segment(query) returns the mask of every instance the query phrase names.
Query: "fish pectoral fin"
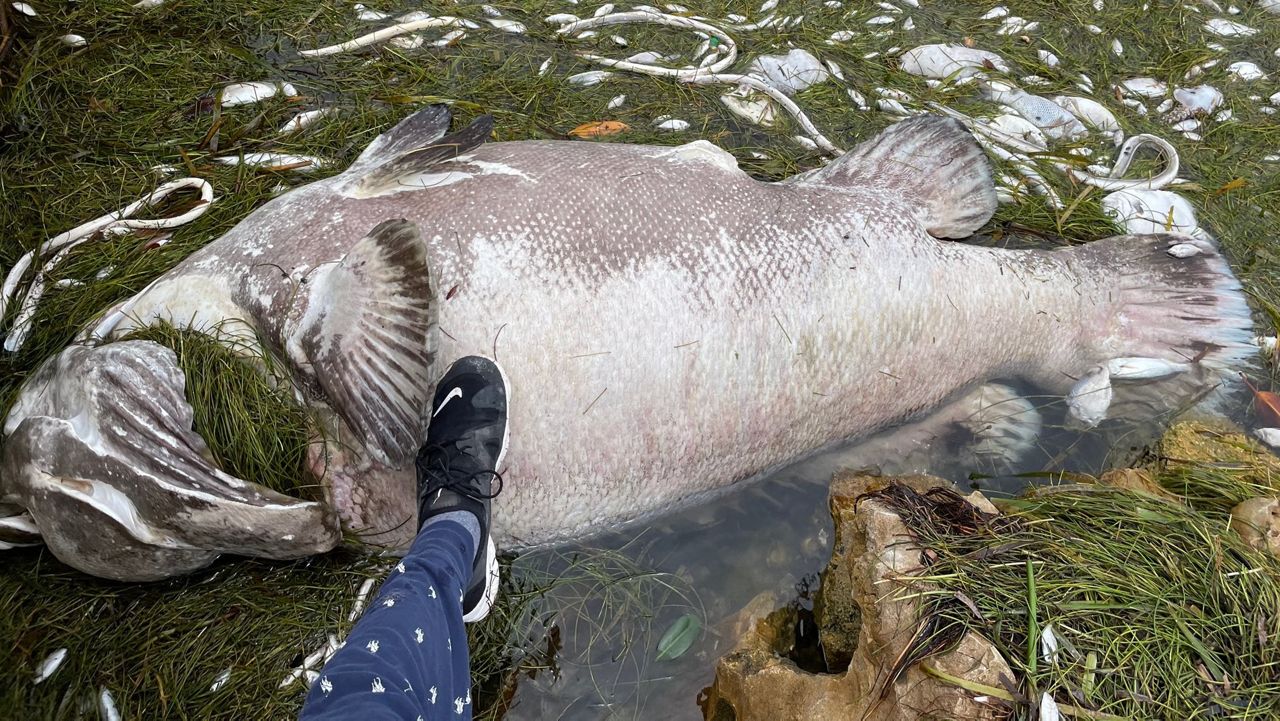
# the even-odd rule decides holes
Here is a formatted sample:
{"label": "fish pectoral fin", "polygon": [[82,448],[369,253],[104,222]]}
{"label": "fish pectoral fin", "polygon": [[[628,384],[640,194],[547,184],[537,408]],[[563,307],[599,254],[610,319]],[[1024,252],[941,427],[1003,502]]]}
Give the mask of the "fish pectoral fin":
{"label": "fish pectoral fin", "polygon": [[924,212],[924,227],[930,235],[940,238],[962,238],[973,234],[989,220],[997,206],[997,198],[990,166],[983,151],[969,131],[957,120],[924,114],[892,125],[875,138],[863,143],[823,168],[804,177],[802,183],[834,186],[876,188],[918,204]]}
{"label": "fish pectoral fin", "polygon": [[430,171],[433,166],[456,159],[482,145],[493,132],[493,116],[486,115],[478,118],[462,130],[423,144],[406,148],[401,152],[372,164],[357,177],[349,189],[362,196],[375,195],[386,189],[396,187],[404,179]]}
{"label": "fish pectoral fin", "polygon": [[346,173],[359,174],[412,150],[433,144],[445,136],[448,132],[451,120],[451,112],[446,104],[434,104],[414,112],[396,125],[373,140],[350,166]]}
{"label": "fish pectoral fin", "polygon": [[383,221],[358,242],[344,258],[313,283],[307,298],[307,309],[298,332],[298,342],[316,378],[333,407],[377,461],[398,468],[415,453],[422,436],[423,414],[433,391],[429,370],[432,355],[428,348],[429,330],[436,322],[425,244],[415,224],[404,219]]}
{"label": "fish pectoral fin", "polygon": [[172,351],[150,341],[124,341],[96,347],[72,346],[53,358],[22,392],[0,466],[6,494],[28,510],[42,539],[59,559],[87,573],[122,580],[150,580],[193,570],[226,553],[282,559],[296,558],[329,550],[341,540],[335,514],[323,504],[295,499],[225,473],[208,461],[205,441],[193,430],[194,412],[185,397],[185,378]]}

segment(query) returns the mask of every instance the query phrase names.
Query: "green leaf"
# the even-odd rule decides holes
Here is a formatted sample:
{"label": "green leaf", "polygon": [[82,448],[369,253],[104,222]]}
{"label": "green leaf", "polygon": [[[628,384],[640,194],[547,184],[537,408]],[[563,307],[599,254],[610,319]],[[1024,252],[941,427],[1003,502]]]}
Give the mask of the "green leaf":
{"label": "green leaf", "polygon": [[658,643],[656,660],[660,661],[676,659],[686,653],[701,632],[702,625],[700,620],[695,614],[686,614],[674,622]]}

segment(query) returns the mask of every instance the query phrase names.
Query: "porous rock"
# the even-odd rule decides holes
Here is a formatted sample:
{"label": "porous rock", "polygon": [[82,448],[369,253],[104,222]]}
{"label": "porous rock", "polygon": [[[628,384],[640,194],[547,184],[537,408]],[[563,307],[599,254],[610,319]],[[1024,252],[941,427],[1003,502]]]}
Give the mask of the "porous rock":
{"label": "porous rock", "polygon": [[1248,544],[1258,550],[1280,556],[1280,498],[1272,497],[1258,497],[1240,503],[1231,510],[1231,528]]}
{"label": "porous rock", "polygon": [[[920,492],[947,482],[927,476],[884,478],[858,473],[842,473],[834,479],[829,501],[836,529],[832,560],[824,573],[815,611],[828,661],[843,653],[849,660],[847,669],[834,673],[811,673],[778,653],[773,633],[750,632],[717,665],[716,679],[703,703],[707,718],[716,721],[863,719],[867,721],[936,718],[971,720],[1004,718],[1002,708],[975,700],[971,694],[929,676],[917,666],[910,668],[881,695],[887,672],[917,630],[917,601],[894,592],[909,587],[918,592],[923,584],[910,582],[909,577],[921,571],[921,552],[894,511],[874,497],[857,501],[861,494],[898,482]],[[1000,688],[1002,679],[1015,677],[1006,662],[988,641],[970,632],[954,649],[923,662],[949,675]],[[975,493],[969,499],[984,510],[994,510],[986,499]]]}

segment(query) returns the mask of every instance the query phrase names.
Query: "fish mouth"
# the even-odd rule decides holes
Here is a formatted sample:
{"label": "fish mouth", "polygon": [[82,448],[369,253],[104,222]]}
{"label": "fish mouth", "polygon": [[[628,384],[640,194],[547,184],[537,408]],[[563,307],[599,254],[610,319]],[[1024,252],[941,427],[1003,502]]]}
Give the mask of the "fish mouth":
{"label": "fish mouth", "polygon": [[331,550],[342,540],[336,511],[329,503],[294,498],[224,472],[215,465],[206,442],[193,429],[194,413],[185,396],[186,380],[173,351],[152,341],[130,340],[98,346],[73,345],[47,361],[25,385],[5,424],[4,458],[0,461],[0,502],[25,509],[51,552],[66,564],[90,574],[124,581],[153,580],[196,570],[224,553],[272,559],[293,559]]}

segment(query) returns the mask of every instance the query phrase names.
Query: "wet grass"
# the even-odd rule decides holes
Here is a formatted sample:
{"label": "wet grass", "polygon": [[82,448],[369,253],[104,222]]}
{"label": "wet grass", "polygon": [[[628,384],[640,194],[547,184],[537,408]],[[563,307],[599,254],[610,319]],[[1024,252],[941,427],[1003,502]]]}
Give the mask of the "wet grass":
{"label": "wet grass", "polygon": [[[392,564],[346,550],[287,565],[230,558],[186,577],[150,584],[123,584],[91,578],[66,568],[41,549],[9,550],[0,580],[0,634],[10,651],[0,669],[0,718],[47,719],[96,718],[98,693],[107,688],[124,718],[279,719],[295,716],[305,693],[300,682],[280,689],[281,681],[331,634],[345,637],[356,592],[366,578],[380,578]],[[696,596],[679,577],[645,569],[614,550],[585,550],[571,555],[547,551],[504,562],[504,583],[497,606],[485,622],[468,627],[479,718],[497,718],[505,708],[519,676],[556,672],[557,665],[584,660],[557,657],[561,643],[645,662],[654,654],[656,618],[673,609],[701,614]],[[31,682],[41,661],[60,647],[67,649],[66,662],[47,680],[36,686]]]}
{"label": "wet grass", "polygon": [[[1001,504],[1011,514],[963,531],[951,526],[933,510],[914,513],[908,524],[932,558],[924,574],[935,590],[923,592],[936,604],[952,609],[951,617],[993,641],[1018,676],[1017,691],[1035,707],[1043,692],[1082,710],[1084,718],[1200,719],[1204,718],[1265,719],[1280,714],[1280,682],[1273,671],[1280,645],[1280,558],[1251,548],[1220,521],[1174,499],[1110,488],[1072,486]],[[1046,627],[1057,641],[1058,652],[1047,654],[1040,636]]]}
{"label": "wet grass", "polygon": [[270,357],[262,354],[261,345],[242,342],[230,347],[209,334],[162,324],[131,332],[125,339],[151,341],[174,350],[186,381],[185,394],[194,411],[194,431],[206,441],[216,463],[229,474],[299,498],[323,500],[323,492],[304,467],[310,435],[314,427],[309,411],[297,401],[289,378]]}
{"label": "wet grass", "polygon": [[[596,87],[573,87],[565,78],[593,67],[572,55],[581,48],[620,58],[644,50],[689,54],[699,40],[691,34],[649,26],[617,29],[630,46],[615,47],[608,31],[589,41],[563,41],[540,18],[558,11],[589,15],[596,5],[532,0],[495,6],[530,29],[525,37],[482,28],[454,47],[405,50],[388,46],[320,61],[299,60],[295,51],[350,38],[371,29],[341,3],[173,0],[150,11],[102,0],[75,3],[35,3],[39,18],[8,15],[18,34],[0,71],[0,268],[45,239],[136,200],[163,180],[165,166],[212,182],[217,198],[208,213],[156,249],[144,238],[126,236],[84,246],[52,278],[82,281],[84,286],[51,290],[21,353],[0,356],[0,414],[25,377],[109,305],[127,297],[282,190],[343,167],[376,135],[425,102],[451,102],[459,124],[483,112],[495,113],[497,139],[560,138],[583,121],[622,120],[632,129],[601,142],[680,143],[704,137],[735,153],[744,169],[762,179],[778,179],[819,164],[820,157],[791,139],[799,130],[786,118],[770,131],[749,126],[717,100],[728,88],[680,86],[661,79],[621,74]],[[1224,244],[1261,309],[1280,308],[1280,254],[1273,242],[1280,205],[1280,165],[1262,162],[1263,155],[1280,152],[1280,121],[1258,110],[1280,80],[1280,25],[1249,5],[1235,20],[1263,29],[1253,38],[1220,40],[1231,52],[1208,51],[1200,23],[1212,15],[1169,2],[1109,2],[1101,13],[1084,3],[1025,0],[1006,2],[1012,13],[1043,23],[1028,41],[994,33],[1001,21],[978,19],[993,3],[929,2],[909,12],[917,29],[879,38],[863,23],[884,11],[868,0],[833,8],[808,0],[780,5],[779,14],[805,14],[806,21],[787,30],[733,31],[743,59],[798,46],[839,64],[848,80],[816,85],[795,98],[828,137],[847,148],[894,121],[888,114],[855,109],[844,89],[854,88],[874,103],[876,87],[894,88],[971,113],[993,112],[972,88],[934,89],[898,70],[891,48],[974,38],[976,46],[1000,53],[1015,66],[1014,78],[1036,73],[1048,83],[1038,94],[1077,94],[1078,73],[1086,72],[1127,133],[1155,132],[1178,146],[1187,182],[1178,187]],[[98,686],[110,686],[127,717],[280,718],[296,707],[298,696],[273,687],[297,655],[318,645],[326,631],[343,631],[352,593],[369,567],[344,554],[287,566],[230,560],[188,579],[144,586],[105,584],[71,573],[38,551],[7,554],[0,576],[0,638],[18,651],[0,670],[0,708],[30,708],[30,717],[62,717]],[[278,390],[196,336],[159,331],[158,339],[181,350],[198,426],[225,468],[285,489],[296,477],[303,419]],[[1099,204],[1103,194],[1044,170],[1069,212],[1024,192],[1016,205],[1004,205],[981,235],[984,243],[1083,243],[1115,232]],[[1114,82],[1141,74],[1172,82],[1210,56],[1224,61],[1196,80],[1221,87],[1234,117],[1207,125],[1201,141],[1184,140],[1156,117],[1136,115],[1106,91]],[[546,627],[523,634],[501,620],[477,627],[477,676],[510,680],[511,667],[548,670]],[[288,79],[301,96],[219,111],[206,99],[225,82]],[[274,150],[326,158],[333,166],[309,175],[221,165],[214,158]],[[477,4],[372,2],[375,9],[459,15],[486,24]],[[533,611],[550,577],[523,589],[512,586],[506,619],[545,619]],[[68,666],[39,688],[28,685],[34,663],[58,645],[72,648]],[[278,137],[275,130],[297,111],[318,107],[340,109],[304,134]],[[711,19],[733,12],[761,19],[747,0],[711,0],[691,7]],[[1224,69],[1230,60],[1248,58],[1271,74],[1252,84],[1228,81]],[[691,122],[687,132],[661,132],[652,122],[665,114]],[[1240,563],[1232,548],[1209,544],[1210,561]],[[56,38],[70,31],[88,38],[84,49],[66,48]],[[584,599],[607,591],[562,568],[559,572],[580,580]],[[209,693],[213,677],[228,667],[235,682]],[[859,33],[849,42],[827,45],[829,34],[846,28]],[[1064,61],[1056,68],[1045,66],[1035,50],[1049,49]],[[1221,479],[1201,469],[1198,488],[1221,487]],[[1167,662],[1182,660],[1186,647],[1175,639]],[[1152,616],[1115,616],[1142,629]],[[616,565],[596,579],[633,577]],[[1123,57],[1110,54],[1113,35],[1126,45]],[[615,111],[607,103],[623,93],[628,100]],[[1102,36],[1081,29],[1089,23],[1108,29]],[[1093,142],[1095,154],[1110,154],[1106,142]],[[1138,518],[1142,534],[1162,531]],[[1157,516],[1185,529],[1184,518]],[[1176,677],[1204,694],[1203,683]]]}
{"label": "wet grass", "polygon": [[[276,688],[292,666],[325,641],[326,632],[346,633],[354,593],[367,575],[379,573],[386,565],[349,553],[338,553],[291,565],[229,559],[184,578],[152,584],[122,584],[90,578],[66,568],[41,549],[7,551],[4,573],[0,574],[0,638],[6,639],[6,662],[0,665],[0,717],[31,719],[97,718],[97,697],[101,688],[109,689],[123,718],[169,718],[278,719],[295,715],[301,699],[299,689]],[[66,661],[50,679],[33,686],[34,671],[44,657],[60,648],[68,649]],[[221,689],[211,689],[224,670],[231,673]]]}

